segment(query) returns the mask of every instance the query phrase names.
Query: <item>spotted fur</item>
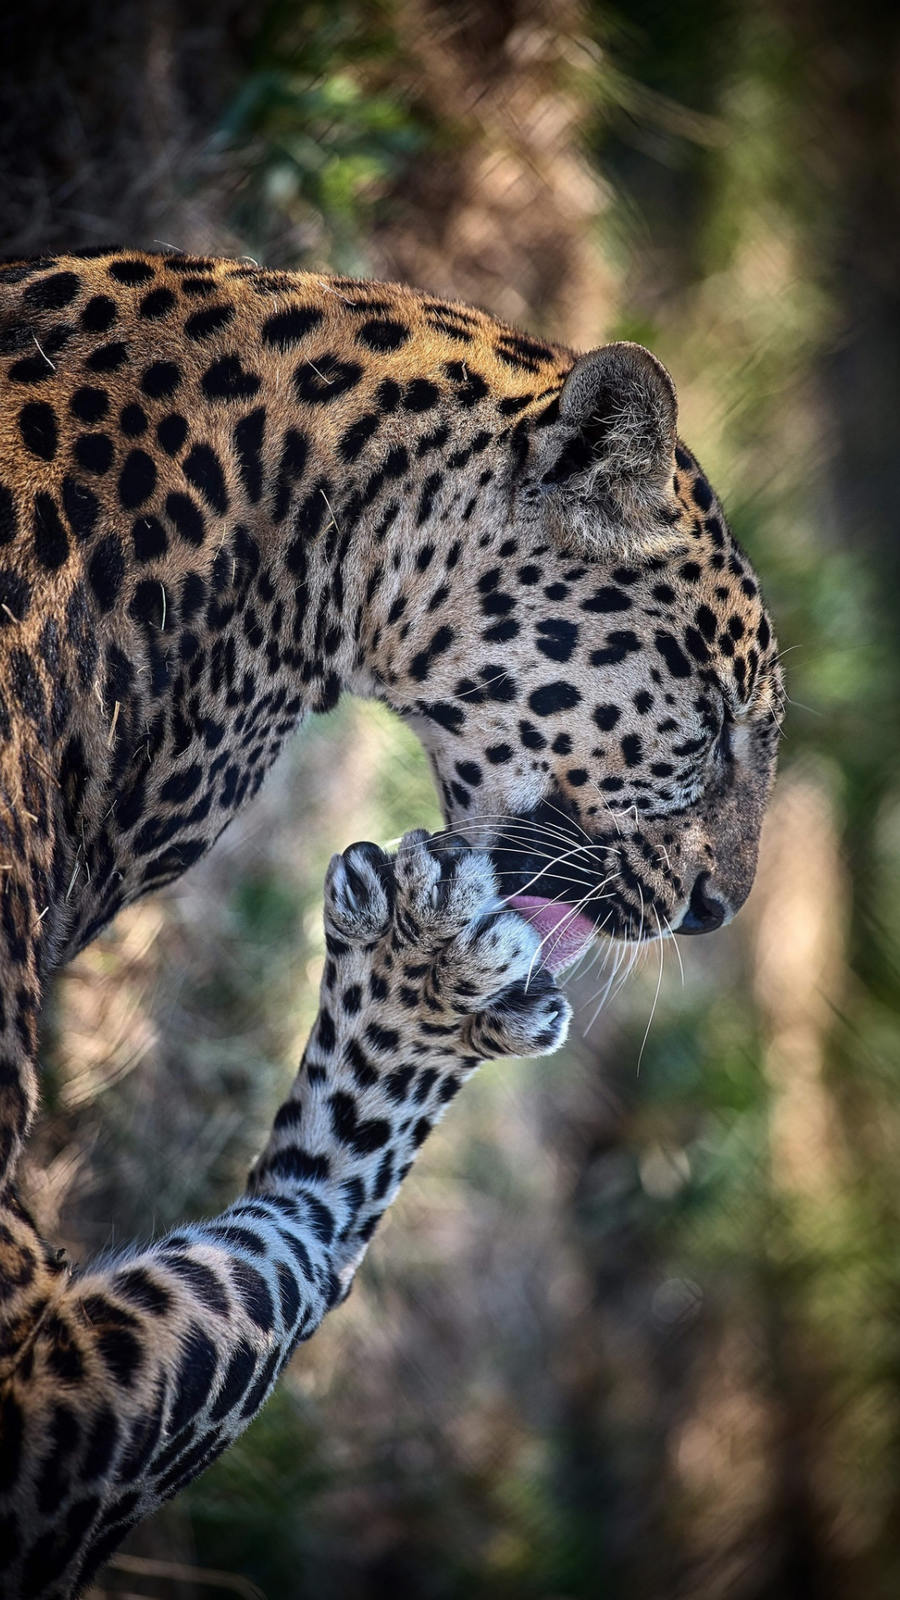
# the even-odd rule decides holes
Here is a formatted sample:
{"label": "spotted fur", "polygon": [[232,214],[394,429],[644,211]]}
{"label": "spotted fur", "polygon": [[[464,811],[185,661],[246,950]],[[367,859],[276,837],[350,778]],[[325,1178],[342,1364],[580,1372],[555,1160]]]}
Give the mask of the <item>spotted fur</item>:
{"label": "spotted fur", "polygon": [[[176,255],[108,250],[0,267],[0,1174],[0,1376],[4,1380],[0,1550],[10,1564],[9,1594],[70,1594],[135,1519],[198,1472],[256,1412],[289,1353],[334,1303],[434,1115],[481,1055],[553,1047],[564,1029],[565,1006],[546,974],[524,994],[521,963],[535,959],[534,934],[489,898],[528,891],[576,905],[611,937],[647,938],[718,927],[747,896],[772,775],[782,695],[776,648],[755,577],[694,457],[676,438],[676,396],[667,372],[638,345],[609,345],[583,356],[522,334],[482,312],[404,288]],[[16,1161],[36,1104],[35,1027],[46,978],[129,901],[191,866],[259,785],[282,743],[308,713],[333,707],[343,689],[383,700],[418,730],[432,760],[448,824],[443,853],[414,838],[394,866],[369,846],[346,854],[329,881],[330,955],[318,1022],[297,1083],[244,1197],[219,1218],[75,1275],[39,1238],[13,1191]],[[487,854],[447,854],[459,833]]]}

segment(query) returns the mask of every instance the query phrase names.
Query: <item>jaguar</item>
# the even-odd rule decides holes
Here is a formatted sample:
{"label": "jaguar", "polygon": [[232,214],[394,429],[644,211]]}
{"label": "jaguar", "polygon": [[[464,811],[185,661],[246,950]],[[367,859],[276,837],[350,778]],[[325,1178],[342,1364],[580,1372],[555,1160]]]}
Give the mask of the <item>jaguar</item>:
{"label": "jaguar", "polygon": [[[258,1413],[291,1354],[346,1294],[368,1243],[430,1129],[481,1059],[555,1050],[570,1019],[559,976],[592,939],[635,943],[713,931],[735,915],[751,887],[784,704],[777,648],[755,576],[698,461],[678,437],[676,393],[665,367],[640,345],[616,341],[583,354],[518,331],[485,312],[403,286],[182,254],[106,248],[0,266],[0,1546],[6,1596],[77,1595],[132,1525],[204,1469]],[[38,1106],[38,1017],[49,978],[127,903],[189,869],[260,786],[282,745],[308,715],[333,708],[343,692],[382,701],[418,732],[433,768],[446,824],[436,835],[407,834],[395,855],[361,843],[331,861],[325,903],[327,953],[318,1015],[296,1079],[242,1195],[221,1214],[76,1268],[41,1236],[16,1187],[21,1151]]]}

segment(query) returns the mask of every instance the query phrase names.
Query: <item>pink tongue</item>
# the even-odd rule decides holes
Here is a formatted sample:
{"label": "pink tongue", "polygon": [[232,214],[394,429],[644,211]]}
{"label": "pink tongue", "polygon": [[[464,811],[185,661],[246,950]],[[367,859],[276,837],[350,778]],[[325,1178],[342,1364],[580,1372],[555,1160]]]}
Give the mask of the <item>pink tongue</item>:
{"label": "pink tongue", "polygon": [[595,933],[594,925],[589,919],[573,911],[571,907],[536,896],[520,895],[508,897],[508,905],[522,914],[543,940],[539,959],[554,975],[569,966],[584,949]]}

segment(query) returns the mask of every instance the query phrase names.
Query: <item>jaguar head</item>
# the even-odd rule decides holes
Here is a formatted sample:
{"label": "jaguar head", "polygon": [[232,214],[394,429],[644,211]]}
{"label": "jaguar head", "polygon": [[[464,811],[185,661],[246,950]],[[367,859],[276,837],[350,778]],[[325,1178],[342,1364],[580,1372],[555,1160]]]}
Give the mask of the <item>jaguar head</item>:
{"label": "jaguar head", "polygon": [[677,439],[675,387],[661,363],[641,346],[618,342],[577,358],[556,397],[518,441],[518,459],[508,458],[491,517],[486,513],[455,574],[453,640],[429,674],[428,694],[409,705],[439,782],[448,831],[492,849],[504,893],[548,935],[548,954],[560,967],[594,930],[632,941],[713,931],[740,908],[753,882],[761,824],[773,780],[783,695],[776,645],[755,576],[693,454]]}

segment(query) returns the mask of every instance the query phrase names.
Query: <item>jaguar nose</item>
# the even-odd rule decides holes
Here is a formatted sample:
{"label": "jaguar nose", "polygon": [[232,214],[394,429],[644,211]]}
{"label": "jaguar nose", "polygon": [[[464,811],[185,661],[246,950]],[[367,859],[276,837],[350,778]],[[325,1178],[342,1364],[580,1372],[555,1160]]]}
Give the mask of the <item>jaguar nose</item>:
{"label": "jaguar nose", "polygon": [[697,877],[692,890],[688,907],[675,931],[680,934],[701,934],[714,931],[721,927],[727,918],[727,909],[724,903],[711,892],[709,872],[703,872]]}

